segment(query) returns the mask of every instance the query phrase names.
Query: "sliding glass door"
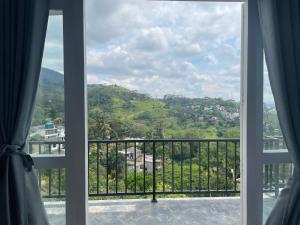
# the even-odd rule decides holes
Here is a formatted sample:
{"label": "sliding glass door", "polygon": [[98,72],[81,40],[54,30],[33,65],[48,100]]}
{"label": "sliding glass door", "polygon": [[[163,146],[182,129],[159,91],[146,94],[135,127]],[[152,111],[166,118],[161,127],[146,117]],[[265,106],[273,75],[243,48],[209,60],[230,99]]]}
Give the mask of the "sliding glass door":
{"label": "sliding glass door", "polygon": [[47,35],[41,73],[40,76],[39,87],[31,131],[28,141],[28,150],[34,160],[42,196],[45,201],[46,210],[49,218],[50,224],[87,224],[87,143],[86,120],[86,84],[85,80],[84,9],[84,0],[50,0],[50,8]]}
{"label": "sliding glass door", "polygon": [[[61,93],[64,100],[60,102],[62,111],[51,110],[52,104],[57,104],[61,99],[53,93],[41,93],[46,100],[40,99],[41,106],[34,119],[36,126],[42,126],[45,131],[42,142],[29,144],[29,149],[33,155],[36,166],[39,170],[39,177],[43,195],[66,198],[66,225],[88,225],[88,150],[87,127],[87,102],[85,64],[85,0],[51,0],[51,14],[49,20],[49,29],[54,29],[53,39],[57,41],[45,47],[45,52],[48,56],[43,63],[49,70],[42,70],[41,82],[45,82],[44,75],[48,78],[57,81],[55,88],[57,93]],[[263,51],[258,18],[256,1],[249,1],[243,4],[242,38],[241,83],[241,186],[242,208],[242,224],[250,225],[263,223],[263,210],[269,197],[276,197],[290,172],[291,164],[277,165],[279,163],[288,163],[288,154],[281,154],[285,147],[276,124],[274,111],[268,104],[263,108]],[[46,137],[57,138],[57,143],[47,143]],[[51,24],[55,19],[57,25],[53,28]],[[50,69],[56,69],[60,73],[54,73]],[[50,118],[41,118],[40,115],[46,115]],[[47,112],[42,111],[43,107],[47,107]],[[59,55],[55,49],[59,46]],[[54,97],[55,102],[51,101]]]}

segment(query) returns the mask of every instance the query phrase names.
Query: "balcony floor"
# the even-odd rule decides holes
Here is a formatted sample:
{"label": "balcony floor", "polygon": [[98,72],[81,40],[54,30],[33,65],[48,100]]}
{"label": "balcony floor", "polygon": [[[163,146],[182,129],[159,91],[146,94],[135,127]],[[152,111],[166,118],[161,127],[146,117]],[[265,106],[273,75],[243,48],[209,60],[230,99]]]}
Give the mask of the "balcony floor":
{"label": "balcony floor", "polygon": [[[151,203],[149,199],[119,200],[91,201],[89,203],[89,225],[154,225],[240,225],[240,197],[222,197],[212,198],[184,198],[158,199],[158,203]],[[64,203],[52,202],[45,203],[45,204],[51,225],[61,225],[65,224],[65,207]]]}

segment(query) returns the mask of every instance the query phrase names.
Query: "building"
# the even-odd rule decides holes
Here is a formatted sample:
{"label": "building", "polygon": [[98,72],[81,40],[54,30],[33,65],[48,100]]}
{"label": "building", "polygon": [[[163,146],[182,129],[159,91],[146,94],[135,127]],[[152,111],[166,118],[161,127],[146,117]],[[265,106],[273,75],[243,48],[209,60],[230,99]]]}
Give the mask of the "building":
{"label": "building", "polygon": [[[46,144],[40,145],[39,149],[35,148],[38,146],[33,146],[31,151],[33,152],[31,153],[43,153],[56,154],[60,154],[61,152],[65,152],[65,145],[63,144],[58,144],[59,142],[64,143],[65,141],[65,130],[64,126],[55,126],[55,125],[52,121],[48,121],[43,125],[35,127],[35,131],[30,134],[30,138],[37,136],[42,137],[40,138],[48,144]],[[50,143],[53,142],[53,144]]]}
{"label": "building", "polygon": [[[144,159],[144,155],[140,149],[132,147],[131,147],[126,150],[124,149],[118,151],[118,152],[127,156],[127,171],[130,172],[135,172],[133,171],[139,172],[143,172],[144,167],[147,172],[152,172],[153,170],[153,156],[148,154],[145,154],[145,160]],[[156,169],[160,168],[161,166],[161,160],[156,160]],[[144,161],[145,163],[145,167],[144,165]],[[135,167],[136,165],[136,169],[135,171]]]}

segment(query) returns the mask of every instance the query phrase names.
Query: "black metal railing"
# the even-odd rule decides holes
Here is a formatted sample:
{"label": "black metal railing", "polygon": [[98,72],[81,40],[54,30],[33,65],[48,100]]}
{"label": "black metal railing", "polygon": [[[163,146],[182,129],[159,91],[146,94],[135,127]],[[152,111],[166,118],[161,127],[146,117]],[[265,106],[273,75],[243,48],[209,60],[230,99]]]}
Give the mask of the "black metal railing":
{"label": "black metal railing", "polygon": [[265,164],[263,168],[263,192],[266,193],[274,193],[275,197],[277,197],[279,193],[280,189],[285,187],[287,183],[289,178],[293,173],[293,164],[291,163],[283,163],[279,164]]}
{"label": "black metal railing", "polygon": [[285,142],[282,136],[278,136],[274,137],[268,137],[264,138],[263,143],[263,148],[265,151],[270,150],[287,149]]}
{"label": "black metal railing", "polygon": [[[265,164],[263,167],[263,192],[268,193],[274,193],[276,197],[278,196],[280,188],[284,188],[286,184],[293,171],[293,167],[292,163],[278,164],[279,163],[275,164]],[[263,146],[264,151],[274,150],[278,150],[287,149],[285,142],[282,136],[279,136],[275,137],[267,137],[264,139]]]}
{"label": "black metal railing", "polygon": [[[231,196],[239,193],[240,181],[240,139],[179,139],[141,140],[137,139],[135,140],[117,140],[89,141],[88,155],[89,167],[89,196],[93,197],[143,195],[152,195],[152,199],[155,203],[157,195],[164,195],[185,194],[201,196],[210,196],[214,195],[225,196]],[[47,198],[55,198],[64,197],[65,192],[64,187],[65,176],[63,169],[50,169],[39,171],[38,175],[40,187],[42,191],[42,195]],[[28,142],[28,151],[32,154],[64,154],[65,150],[63,142]],[[271,165],[264,166],[264,192],[277,192],[280,185],[284,180],[280,181],[280,176],[274,176],[274,167],[276,172],[276,167]],[[278,149],[281,145],[277,138],[272,138],[264,140],[264,147],[271,146]]]}
{"label": "black metal railing", "polygon": [[65,154],[65,144],[64,142],[56,141],[28,141],[27,144],[27,148],[28,146],[27,152],[30,154],[39,154],[37,155],[46,154],[51,154],[60,155]]}
{"label": "black metal railing", "polygon": [[110,196],[133,195],[153,195],[153,201],[156,201],[156,195],[161,194],[225,194],[233,194],[239,192],[239,139],[208,139],[204,140],[194,139],[173,139],[169,140],[164,139],[160,140],[118,140],[96,141],[89,141],[89,190],[90,196]]}

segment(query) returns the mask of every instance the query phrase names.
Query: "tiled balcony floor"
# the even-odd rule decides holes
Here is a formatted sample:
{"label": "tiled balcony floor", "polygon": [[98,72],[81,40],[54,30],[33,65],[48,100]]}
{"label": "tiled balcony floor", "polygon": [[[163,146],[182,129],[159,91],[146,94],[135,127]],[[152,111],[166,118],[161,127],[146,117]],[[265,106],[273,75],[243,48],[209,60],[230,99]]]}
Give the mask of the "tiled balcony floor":
{"label": "tiled balcony floor", "polygon": [[[129,200],[116,200],[94,201],[90,201],[89,206],[89,225],[172,225],[240,225],[240,197],[219,197],[217,198],[184,198],[158,199],[158,203],[151,203],[149,199]],[[55,202],[57,203],[46,203],[46,207],[49,218],[52,225],[65,225],[65,205],[62,203]],[[266,207],[264,213],[267,213],[271,207]],[[264,205],[272,205],[272,199],[271,202]]]}

